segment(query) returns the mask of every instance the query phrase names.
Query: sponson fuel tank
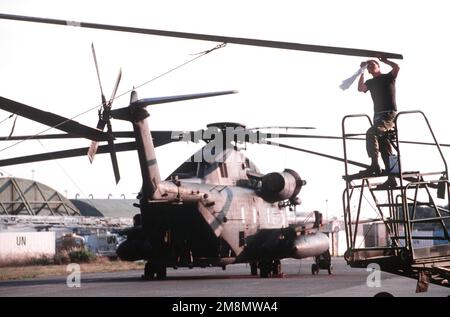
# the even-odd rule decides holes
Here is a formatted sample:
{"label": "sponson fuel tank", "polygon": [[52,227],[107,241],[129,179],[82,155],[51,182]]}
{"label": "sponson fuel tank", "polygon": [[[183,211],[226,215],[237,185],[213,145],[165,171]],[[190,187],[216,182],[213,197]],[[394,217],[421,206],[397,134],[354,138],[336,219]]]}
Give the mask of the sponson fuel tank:
{"label": "sponson fuel tank", "polygon": [[293,252],[292,257],[295,258],[300,259],[317,255],[326,252],[329,248],[329,239],[324,233],[320,232],[316,232],[315,234],[303,235],[299,236],[294,240],[293,247]]}

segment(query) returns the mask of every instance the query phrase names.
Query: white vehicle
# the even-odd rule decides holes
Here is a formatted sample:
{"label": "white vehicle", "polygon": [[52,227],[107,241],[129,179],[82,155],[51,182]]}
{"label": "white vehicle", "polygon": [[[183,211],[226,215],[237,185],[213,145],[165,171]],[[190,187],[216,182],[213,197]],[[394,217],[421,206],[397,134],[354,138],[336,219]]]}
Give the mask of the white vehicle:
{"label": "white vehicle", "polygon": [[92,252],[96,254],[101,256],[105,256],[114,258],[117,257],[116,252],[119,240],[117,235],[109,232],[106,233],[96,234],[85,236],[86,242],[86,247]]}

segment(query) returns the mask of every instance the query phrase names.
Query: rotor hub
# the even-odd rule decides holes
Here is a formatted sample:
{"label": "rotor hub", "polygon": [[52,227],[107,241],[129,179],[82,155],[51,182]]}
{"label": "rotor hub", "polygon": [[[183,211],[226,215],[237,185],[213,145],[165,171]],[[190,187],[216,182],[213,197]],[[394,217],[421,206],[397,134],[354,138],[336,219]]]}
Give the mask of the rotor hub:
{"label": "rotor hub", "polygon": [[215,127],[221,130],[226,130],[227,127],[235,128],[240,128],[244,129],[247,127],[243,124],[234,122],[215,122],[217,123],[213,123],[207,124],[207,128],[214,127]]}

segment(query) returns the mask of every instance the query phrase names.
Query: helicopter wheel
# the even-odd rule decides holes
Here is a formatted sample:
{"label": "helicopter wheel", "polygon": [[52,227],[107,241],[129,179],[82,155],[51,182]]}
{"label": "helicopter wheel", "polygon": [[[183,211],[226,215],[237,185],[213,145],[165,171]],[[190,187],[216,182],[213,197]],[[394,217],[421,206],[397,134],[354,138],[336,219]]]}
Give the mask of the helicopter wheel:
{"label": "helicopter wheel", "polygon": [[257,268],[258,270],[258,263],[257,261],[254,261],[250,262],[251,275],[254,276],[256,276],[258,273]]}
{"label": "helicopter wheel", "polygon": [[167,276],[167,269],[165,265],[161,264],[156,264],[148,262],[145,265],[144,271],[144,275],[142,275],[142,279],[147,280],[152,280],[156,278],[158,280],[165,280]]}
{"label": "helicopter wheel", "polygon": [[165,280],[167,277],[167,268],[163,265],[161,265],[156,271],[156,278],[159,280]]}
{"label": "helicopter wheel", "polygon": [[281,268],[281,264],[280,260],[277,259],[272,262],[272,275],[275,277],[281,277],[282,273]]}
{"label": "helicopter wheel", "polygon": [[270,274],[272,270],[272,265],[271,261],[264,260],[259,262],[260,273],[260,277],[262,278],[266,278],[270,277]]}
{"label": "helicopter wheel", "polygon": [[142,274],[142,279],[147,280],[153,280],[155,276],[155,272],[156,273],[153,267],[150,262],[147,261],[145,265],[144,272],[143,276]]}

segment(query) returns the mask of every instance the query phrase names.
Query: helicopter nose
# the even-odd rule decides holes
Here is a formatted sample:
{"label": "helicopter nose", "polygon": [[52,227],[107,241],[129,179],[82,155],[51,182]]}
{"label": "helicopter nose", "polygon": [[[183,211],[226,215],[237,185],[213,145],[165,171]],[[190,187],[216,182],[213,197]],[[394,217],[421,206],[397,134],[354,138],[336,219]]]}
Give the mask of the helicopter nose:
{"label": "helicopter nose", "polygon": [[135,261],[144,259],[147,259],[150,253],[151,249],[149,243],[143,240],[124,240],[118,247],[116,251],[117,256],[122,260],[127,261]]}

